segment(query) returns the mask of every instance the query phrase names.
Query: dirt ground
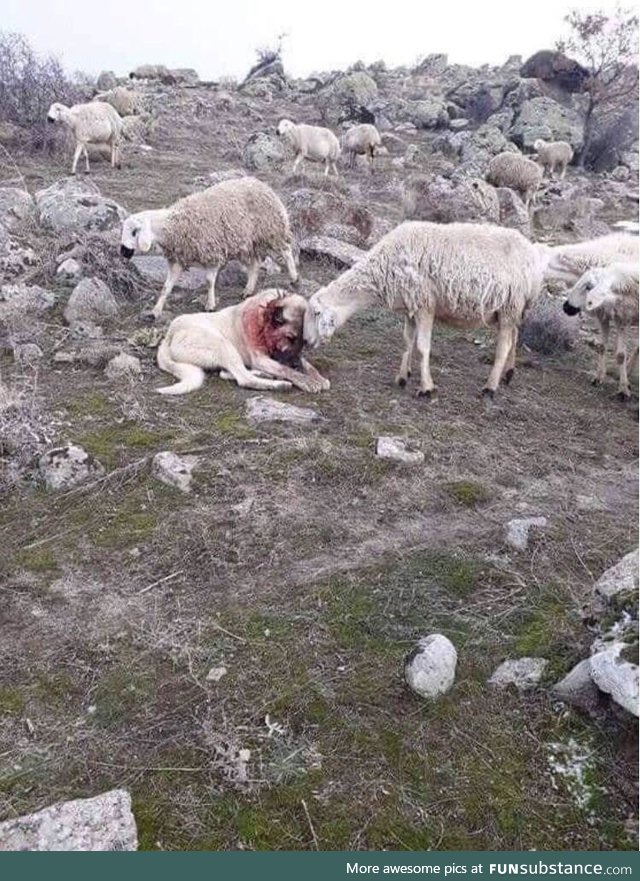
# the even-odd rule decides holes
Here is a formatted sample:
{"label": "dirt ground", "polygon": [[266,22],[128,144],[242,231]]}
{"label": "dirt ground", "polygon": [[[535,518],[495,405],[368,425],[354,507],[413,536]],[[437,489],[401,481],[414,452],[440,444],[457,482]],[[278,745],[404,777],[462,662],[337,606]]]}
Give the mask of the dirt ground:
{"label": "dirt ground", "polygon": [[[526,694],[493,691],[485,681],[504,658],[536,655],[550,660],[543,686],[552,684],[588,653],[590,638],[581,614],[598,576],[637,543],[637,380],[631,404],[617,403],[613,378],[601,389],[589,384],[594,353],[582,341],[572,352],[548,357],[521,351],[515,380],[488,408],[479,397],[493,351],[488,334],[437,328],[432,356],[438,397],[429,404],[393,384],[402,348],[400,319],[386,312],[369,311],[354,318],[311,360],[332,380],[331,392],[310,396],[294,390],[273,397],[317,409],[323,420],[309,427],[248,424],[244,404],[254,394],[212,377],[199,392],[175,400],[159,399],[153,390],[166,382],[149,348],[131,348],[143,361],[143,379],[130,385],[114,384],[97,368],[46,361],[37,373],[21,371],[4,355],[0,369],[48,417],[53,441],[76,441],[106,465],[107,477],[96,484],[54,495],[27,481],[3,500],[0,516],[0,820],[118,786],[130,789],[143,849],[633,849],[623,824],[636,814],[636,726],[612,715],[592,721],[553,701],[545,687]],[[178,127],[168,106],[152,139],[153,153],[130,156],[120,173],[96,163],[91,179],[130,211],[167,204],[190,191],[197,176],[239,165],[246,137],[296,110],[282,103],[262,107],[260,120],[237,111]],[[417,638],[437,631],[449,636],[460,655],[455,685],[444,698],[426,703],[403,685],[402,660]],[[371,178],[359,169],[345,172],[347,198],[359,198],[390,224],[401,220],[400,204],[384,160]],[[150,476],[150,459],[165,448],[199,456],[190,495],[167,488]],[[375,458],[375,438],[383,433],[411,438],[425,454],[425,463],[411,467]],[[30,192],[66,175],[69,156],[17,160]],[[549,518],[523,553],[504,546],[504,523],[531,514]],[[113,339],[125,339],[142,325],[140,314],[155,293],[142,288],[138,299],[123,299]],[[337,275],[334,266],[302,258],[303,289],[309,292]],[[170,315],[201,308],[204,292],[177,291],[169,303]],[[61,300],[51,320],[50,339],[65,341],[61,309],[70,289],[51,281]],[[265,176],[281,193],[298,185],[284,173]],[[239,301],[238,286],[221,288],[221,306]]]}

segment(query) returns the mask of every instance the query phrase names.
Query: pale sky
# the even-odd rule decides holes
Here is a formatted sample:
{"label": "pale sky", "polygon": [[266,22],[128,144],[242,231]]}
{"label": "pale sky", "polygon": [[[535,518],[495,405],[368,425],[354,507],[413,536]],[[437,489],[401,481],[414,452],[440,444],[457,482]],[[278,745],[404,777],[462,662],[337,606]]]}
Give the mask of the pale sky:
{"label": "pale sky", "polygon": [[563,31],[563,17],[571,8],[614,10],[617,0],[601,0],[597,4],[574,0],[383,0],[224,0],[70,0],[1,0],[0,30],[24,33],[38,51],[56,54],[70,71],[81,70],[94,74],[110,68],[122,76],[141,63],[160,63],[170,67],[194,67],[203,79],[215,79],[227,75],[242,78],[255,59],[255,47],[274,42],[278,33],[286,31],[284,58],[286,71],[295,76],[303,76],[313,71],[345,68],[359,59],[369,63],[381,58],[390,66],[415,63],[418,57],[435,52],[447,52],[450,61],[475,65],[503,63],[512,54],[529,55],[541,48],[551,48]]}

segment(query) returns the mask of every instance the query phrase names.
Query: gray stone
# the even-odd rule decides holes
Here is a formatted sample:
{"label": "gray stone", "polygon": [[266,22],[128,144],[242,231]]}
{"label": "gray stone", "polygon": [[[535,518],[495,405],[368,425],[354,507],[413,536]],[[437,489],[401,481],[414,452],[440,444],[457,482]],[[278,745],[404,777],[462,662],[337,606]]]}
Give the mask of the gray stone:
{"label": "gray stone", "polygon": [[12,238],[4,227],[0,224],[0,279],[5,280],[21,275],[29,268],[37,265],[38,261],[37,255],[32,248],[25,246],[18,241]]}
{"label": "gray stone", "polygon": [[548,664],[548,660],[541,658],[520,658],[505,661],[496,669],[488,681],[488,684],[498,688],[505,688],[513,684],[519,691],[528,690],[538,685]]}
{"label": "gray stone", "polygon": [[539,138],[551,141],[561,140],[568,141],[575,150],[579,150],[582,146],[584,139],[584,125],[580,114],[576,111],[562,105],[547,96],[533,98],[524,102],[520,107],[515,119],[509,130],[509,136],[520,146],[532,149],[535,141]]}
{"label": "gray stone", "polygon": [[522,200],[513,189],[505,187],[499,187],[496,191],[498,196],[500,217],[499,221],[502,226],[512,228],[517,230],[527,237],[531,238],[532,233],[530,216]]}
{"label": "gray stone", "polygon": [[242,156],[245,167],[254,171],[263,171],[281,168],[290,155],[287,145],[283,139],[276,135],[260,132],[251,136],[244,147]]}
{"label": "gray stone", "polygon": [[12,313],[23,313],[27,312],[42,313],[52,308],[55,304],[55,294],[36,285],[10,284],[0,287],[0,317],[6,317]]}
{"label": "gray stone", "polygon": [[22,366],[28,367],[37,365],[38,361],[44,356],[42,350],[37,344],[28,342],[16,345],[13,350],[13,356],[15,361]]}
{"label": "gray stone", "polygon": [[419,129],[434,129],[448,124],[449,120],[446,103],[443,99],[431,97],[420,101],[408,102],[406,114],[406,118]]}
{"label": "gray stone", "polygon": [[99,91],[106,91],[115,88],[118,84],[118,82],[114,72],[106,69],[99,74],[96,81],[96,85]]}
{"label": "gray stone", "polygon": [[529,535],[530,528],[543,528],[547,526],[547,518],[543,516],[538,517],[522,518],[517,518],[510,521],[506,524],[506,531],[505,540],[508,545],[516,550],[526,550],[528,545]]}
{"label": "gray stone", "polygon": [[637,549],[626,555],[616,564],[605,571],[594,586],[594,592],[597,597],[610,603],[622,594],[636,595],[638,591],[639,577],[639,553]]}
{"label": "gray stone", "polygon": [[74,340],[100,340],[104,335],[103,327],[87,320],[75,320],[70,323],[71,335]]}
{"label": "gray stone", "polygon": [[68,489],[92,479],[96,479],[104,475],[105,471],[104,467],[80,446],[70,443],[64,446],[52,449],[43,454],[38,461],[38,471],[47,489],[52,490]]}
{"label": "gray stone", "polygon": [[170,451],[162,451],[155,455],[152,462],[152,475],[165,484],[176,488],[185,493],[190,492],[190,486],[192,479],[192,471],[198,463],[197,457],[182,457]]}
{"label": "gray stone", "polygon": [[600,703],[600,693],[591,676],[591,664],[589,658],[581,661],[561,680],[552,687],[551,692],[553,696],[566,703],[588,713],[595,713]]}
{"label": "gray stone", "polygon": [[83,321],[96,322],[114,318],[118,313],[118,305],[108,286],[101,280],[97,278],[87,278],[81,280],[75,287],[64,310],[64,317],[68,323]]}
{"label": "gray stone", "polygon": [[601,691],[610,695],[612,699],[630,713],[637,717],[639,713],[638,699],[639,681],[639,674],[638,665],[630,662],[621,657],[621,653],[626,646],[621,642],[616,642],[608,649],[595,653],[590,659],[590,669],[593,680]]}
{"label": "gray stone", "polygon": [[253,396],[246,401],[246,415],[251,423],[274,422],[284,422],[302,425],[306,425],[319,421],[322,417],[313,409],[299,407],[281,402],[265,396]]}
{"label": "gray stone", "polygon": [[414,175],[406,181],[403,193],[403,207],[406,218],[443,223],[470,221],[497,223],[499,219],[500,207],[495,188],[483,180],[476,178],[450,178],[442,176]]}
{"label": "gray stone", "polygon": [[136,851],[138,846],[137,831],[129,793],[123,790],[113,790],[106,793],[90,798],[57,803],[38,812],[0,823],[0,851]]}
{"label": "gray stone", "polygon": [[76,278],[80,275],[81,269],[79,262],[74,258],[67,258],[61,262],[56,271],[56,274],[71,279]]}
{"label": "gray stone", "polygon": [[314,257],[323,257],[327,258],[340,267],[351,267],[365,255],[364,251],[349,243],[327,236],[308,236],[300,242],[300,251]]}
{"label": "gray stone", "polygon": [[140,359],[134,356],[125,353],[121,353],[109,361],[105,369],[105,375],[112,380],[131,380],[141,378],[142,370]]}
{"label": "gray stone", "polygon": [[22,224],[27,221],[35,221],[36,214],[35,209],[35,203],[33,197],[23,189],[11,187],[0,187],[0,225],[4,227],[7,231],[11,231]]}
{"label": "gray stone", "polygon": [[379,458],[391,460],[409,464],[419,464],[423,462],[425,458],[424,454],[421,450],[417,449],[415,444],[405,438],[390,436],[381,436],[376,439],[375,455]]}
{"label": "gray stone", "polygon": [[409,687],[416,693],[425,698],[433,699],[449,691],[454,684],[457,661],[457,652],[452,642],[442,634],[432,634],[419,640],[417,646],[406,657],[404,663],[404,676]]}
{"label": "gray stone", "polygon": [[101,195],[97,186],[91,181],[84,179],[68,178],[56,182],[50,186],[36,192],[35,197],[40,223],[45,227],[55,232],[77,232],[91,230],[106,230],[118,225],[127,217],[127,211],[114,201]]}

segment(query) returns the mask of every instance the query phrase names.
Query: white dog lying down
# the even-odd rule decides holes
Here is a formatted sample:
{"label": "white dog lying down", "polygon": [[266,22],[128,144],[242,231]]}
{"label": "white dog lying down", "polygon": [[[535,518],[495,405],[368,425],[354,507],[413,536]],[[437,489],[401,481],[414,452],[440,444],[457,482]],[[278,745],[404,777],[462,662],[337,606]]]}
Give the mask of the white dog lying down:
{"label": "white dog lying down", "polygon": [[157,361],[160,369],[173,374],[180,382],[156,390],[161,394],[180,395],[197,389],[203,384],[206,370],[220,370],[222,377],[233,379],[242,387],[264,390],[283,390],[294,386],[313,393],[329,389],[330,383],[302,356],[304,317],[308,302],[300,295],[269,288],[237,304],[213,313],[207,312],[182,315],[172,321],[158,350]]}

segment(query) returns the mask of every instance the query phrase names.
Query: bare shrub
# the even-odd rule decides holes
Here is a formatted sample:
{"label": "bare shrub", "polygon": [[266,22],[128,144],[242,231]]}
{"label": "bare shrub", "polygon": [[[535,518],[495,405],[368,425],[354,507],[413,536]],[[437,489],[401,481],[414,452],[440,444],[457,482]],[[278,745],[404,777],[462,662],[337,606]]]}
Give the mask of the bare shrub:
{"label": "bare shrub", "polygon": [[520,343],[534,351],[545,355],[560,353],[571,349],[575,342],[578,330],[578,323],[563,312],[559,301],[549,297],[540,297],[525,314],[519,337]]}
{"label": "bare shrub", "polygon": [[8,386],[0,381],[0,496],[9,491],[32,465],[36,457],[51,441],[51,427],[47,422],[34,392],[20,389],[14,385]]}

